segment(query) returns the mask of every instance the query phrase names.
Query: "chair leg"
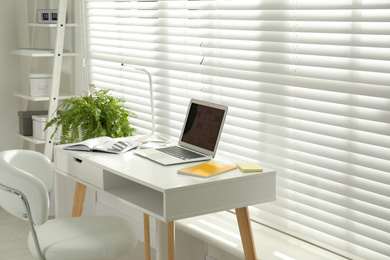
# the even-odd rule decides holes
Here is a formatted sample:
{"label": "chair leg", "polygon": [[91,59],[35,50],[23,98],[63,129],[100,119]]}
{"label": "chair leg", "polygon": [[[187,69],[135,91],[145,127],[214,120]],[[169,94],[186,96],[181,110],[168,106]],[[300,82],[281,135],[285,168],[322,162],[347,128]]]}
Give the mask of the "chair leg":
{"label": "chair leg", "polygon": [[13,194],[19,197],[23,202],[26,212],[26,214],[23,214],[23,217],[27,218],[28,222],[29,222],[31,234],[34,241],[35,249],[36,249],[39,260],[44,260],[44,257],[41,250],[38,239],[37,234],[35,229],[35,225],[33,219],[30,206],[27,197],[20,191],[4,185],[3,186],[0,182],[0,189]]}
{"label": "chair leg", "polygon": [[145,249],[145,260],[151,260],[150,247],[150,230],[149,219],[149,215],[145,213],[143,214],[144,222],[144,231]]}

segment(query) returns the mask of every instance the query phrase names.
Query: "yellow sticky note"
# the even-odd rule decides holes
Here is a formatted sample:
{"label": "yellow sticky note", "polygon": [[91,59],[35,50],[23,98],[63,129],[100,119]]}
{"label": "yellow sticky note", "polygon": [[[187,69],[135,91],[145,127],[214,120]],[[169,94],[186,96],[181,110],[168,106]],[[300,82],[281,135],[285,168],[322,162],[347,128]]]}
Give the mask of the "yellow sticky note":
{"label": "yellow sticky note", "polygon": [[263,170],[260,166],[255,163],[237,163],[237,167],[243,172],[262,172]]}

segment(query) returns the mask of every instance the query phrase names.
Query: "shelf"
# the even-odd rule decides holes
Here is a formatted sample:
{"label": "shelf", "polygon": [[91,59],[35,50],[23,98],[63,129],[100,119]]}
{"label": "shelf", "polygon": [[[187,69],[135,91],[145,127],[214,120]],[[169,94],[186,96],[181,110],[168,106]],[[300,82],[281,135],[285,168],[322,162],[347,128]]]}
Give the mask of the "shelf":
{"label": "shelf", "polygon": [[[49,101],[50,99],[50,97],[48,96],[32,96],[28,93],[18,92],[13,94],[15,95],[14,96],[24,99],[32,101]],[[68,99],[76,96],[76,95],[69,93],[59,93],[59,95],[58,99],[61,100]]]}
{"label": "shelf", "polygon": [[[16,134],[16,136],[30,142],[34,144],[45,144],[45,140],[38,139],[32,136],[24,136],[20,134]],[[54,143],[58,143],[61,141],[59,140],[54,140]]]}
{"label": "shelf", "polygon": [[[68,24],[66,19],[67,17],[68,0],[54,0],[58,3],[57,10],[57,21],[50,15],[50,19],[46,21],[41,21],[30,16],[30,22],[25,23],[25,29],[19,33],[27,33],[26,37],[31,39],[22,45],[15,46],[11,54],[29,58],[27,59],[38,58],[36,64],[31,65],[29,69],[32,74],[36,67],[40,67],[41,62],[48,63],[52,63],[52,68],[51,72],[46,72],[51,75],[52,81],[50,85],[51,91],[44,96],[32,96],[27,86],[19,92],[12,93],[13,95],[27,101],[27,110],[29,110],[29,102],[41,101],[45,101],[44,107],[47,108],[47,115],[55,114],[58,107],[59,101],[77,96],[72,89],[66,88],[66,85],[64,85],[66,92],[61,92],[61,75],[63,71],[63,58],[68,57],[76,57],[81,55],[75,52],[75,49],[71,47],[72,43],[75,39],[71,38],[69,43],[65,43],[65,35],[67,32],[71,34],[75,37],[79,30],[72,30],[81,24],[75,24],[76,20],[71,20]],[[53,144],[59,140],[54,139],[50,142],[38,139],[31,136],[23,136],[18,133],[18,137],[22,138],[24,143],[29,142],[35,144],[44,146],[44,154],[51,159],[53,152]],[[48,33],[43,35],[39,33],[33,33],[37,30],[42,30]],[[34,12],[40,13],[36,7]]]}
{"label": "shelf", "polygon": [[[123,187],[116,188],[104,190],[108,193],[112,195],[125,201],[131,203],[133,207],[145,210],[150,215],[156,218],[160,219],[164,219],[164,195],[163,193],[127,179],[123,178],[122,183]],[[105,171],[106,175],[108,173],[112,175],[114,174]],[[106,181],[109,180],[109,176],[106,176]]]}
{"label": "shelf", "polygon": [[[32,23],[28,23],[28,26],[33,27],[38,27],[53,28],[57,28],[57,24],[46,24]],[[71,23],[69,24],[65,24],[65,27],[77,27],[77,24]]]}
{"label": "shelf", "polygon": [[[46,49],[35,49],[21,48],[23,49],[18,49],[10,52],[13,54],[22,56],[33,57],[54,57],[54,50]],[[76,53],[64,52],[63,55],[65,57],[78,56],[78,53]]]}
{"label": "shelf", "polygon": [[25,136],[18,134],[17,135],[18,137],[30,142],[36,144],[45,144],[45,140],[41,140],[33,137],[34,136]]}

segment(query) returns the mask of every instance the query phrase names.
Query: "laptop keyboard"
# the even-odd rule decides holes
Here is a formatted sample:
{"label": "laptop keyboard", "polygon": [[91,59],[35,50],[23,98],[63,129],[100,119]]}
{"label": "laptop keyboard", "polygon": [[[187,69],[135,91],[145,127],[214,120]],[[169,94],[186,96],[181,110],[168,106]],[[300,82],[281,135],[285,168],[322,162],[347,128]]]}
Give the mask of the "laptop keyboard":
{"label": "laptop keyboard", "polygon": [[184,160],[199,158],[204,157],[206,156],[183,148],[178,146],[168,146],[170,147],[159,148],[158,150],[165,153]]}

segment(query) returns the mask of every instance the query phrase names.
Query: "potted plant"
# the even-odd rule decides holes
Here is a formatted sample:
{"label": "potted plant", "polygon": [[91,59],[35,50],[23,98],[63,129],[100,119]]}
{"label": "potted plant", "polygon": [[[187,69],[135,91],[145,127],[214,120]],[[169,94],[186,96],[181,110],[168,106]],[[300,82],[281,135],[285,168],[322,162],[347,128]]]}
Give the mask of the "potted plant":
{"label": "potted plant", "polygon": [[81,141],[96,137],[107,136],[114,138],[130,136],[136,129],[130,126],[128,119],[129,115],[136,116],[133,112],[125,109],[120,105],[125,100],[118,99],[108,94],[109,90],[103,89],[98,90],[93,84],[90,85],[90,94],[85,96],[73,97],[64,101],[57,109],[61,109],[61,113],[49,121],[46,126],[45,130],[52,126],[55,126],[55,130],[51,138],[53,138],[54,134],[58,131],[60,126],[62,127],[60,138],[60,144],[72,143]]}

